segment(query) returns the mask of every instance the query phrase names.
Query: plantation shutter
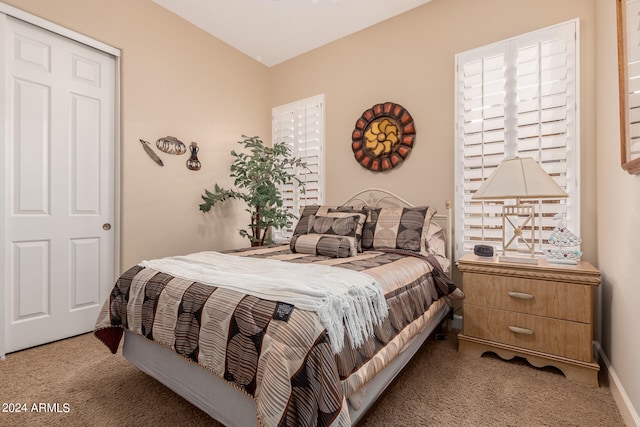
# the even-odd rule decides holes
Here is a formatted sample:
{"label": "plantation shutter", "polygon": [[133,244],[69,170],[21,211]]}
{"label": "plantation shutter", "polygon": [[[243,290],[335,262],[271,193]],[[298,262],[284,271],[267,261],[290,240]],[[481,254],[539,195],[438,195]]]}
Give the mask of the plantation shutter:
{"label": "plantation shutter", "polygon": [[468,53],[458,65],[458,82],[460,110],[458,120],[458,141],[460,145],[462,180],[460,182],[463,198],[456,203],[459,213],[456,217],[463,220],[463,226],[455,229],[464,231],[464,235],[458,232],[456,234],[464,237],[463,252],[468,251],[477,242],[501,242],[501,204],[493,203],[471,202],[471,196],[491,174],[505,156],[506,90],[506,54],[504,45],[495,45],[480,51]]}
{"label": "plantation shutter", "polygon": [[635,159],[640,157],[640,0],[626,0],[626,22],[627,54],[627,70],[628,93],[624,96],[628,96],[629,122],[628,134],[630,151],[627,157],[630,160]]}
{"label": "plantation shutter", "polygon": [[456,257],[472,251],[475,244],[484,243],[502,250],[502,205],[511,201],[475,201],[470,198],[504,158],[533,157],[569,195],[569,199],[522,201],[535,204],[537,213],[535,233],[536,251],[541,252],[548,244],[548,237],[557,223],[555,214],[564,214],[569,228],[579,230],[578,154],[577,75],[577,21],[572,21],[456,55]]}
{"label": "plantation shutter", "polygon": [[[314,204],[319,204],[323,203],[324,175],[324,95],[319,95],[274,108],[272,112],[272,130],[273,142],[285,142],[291,149],[294,156],[299,157],[307,164],[307,169],[297,171],[296,175],[305,185],[304,193],[297,185],[292,184],[284,186],[281,190],[284,206],[298,218],[302,206]],[[274,240],[285,240],[291,236],[295,223],[295,219],[285,228],[274,232]]]}

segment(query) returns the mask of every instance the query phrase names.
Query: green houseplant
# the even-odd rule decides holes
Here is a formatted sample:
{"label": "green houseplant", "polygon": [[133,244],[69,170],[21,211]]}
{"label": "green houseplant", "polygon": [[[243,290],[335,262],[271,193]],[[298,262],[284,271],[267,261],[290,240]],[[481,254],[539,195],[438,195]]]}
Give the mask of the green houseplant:
{"label": "green houseplant", "polygon": [[281,186],[291,183],[300,187],[304,190],[304,183],[296,177],[295,172],[297,168],[306,168],[306,164],[299,158],[294,157],[290,148],[283,142],[277,142],[271,147],[265,146],[262,140],[257,137],[250,137],[243,135],[243,140],[237,142],[244,146],[244,151],[239,153],[232,149],[231,154],[235,159],[230,167],[230,176],[235,179],[234,184],[236,189],[223,189],[216,183],[213,191],[205,190],[205,194],[201,196],[204,202],[198,206],[201,211],[208,212],[217,203],[230,199],[242,199],[246,204],[251,220],[248,229],[239,230],[240,235],[248,238],[251,242],[251,246],[259,246],[273,242],[267,236],[268,232],[271,227],[278,229],[284,227],[290,219],[296,217],[284,207],[280,190]]}

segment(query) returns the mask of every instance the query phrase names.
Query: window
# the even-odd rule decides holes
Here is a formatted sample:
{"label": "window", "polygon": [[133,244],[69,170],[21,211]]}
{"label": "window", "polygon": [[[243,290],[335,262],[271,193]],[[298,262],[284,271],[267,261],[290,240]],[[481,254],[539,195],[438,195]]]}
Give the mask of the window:
{"label": "window", "polygon": [[[323,203],[324,183],[324,94],[312,97],[288,104],[272,108],[272,133],[273,141],[285,141],[293,151],[294,156],[302,158],[307,164],[307,170],[299,171],[298,178],[306,184],[304,194],[297,186],[289,185],[281,189],[285,205],[294,215],[299,216],[300,208],[306,205]],[[274,240],[283,240],[291,237],[294,224],[290,224],[287,228],[274,232]]]}
{"label": "window", "polygon": [[557,223],[556,214],[564,214],[567,227],[579,232],[579,174],[578,51],[578,21],[574,20],[456,55],[456,242],[456,258],[473,250],[474,244],[485,243],[502,250],[502,201],[472,201],[471,197],[504,158],[533,157],[558,183],[570,195],[567,199],[527,201],[536,205],[535,244],[538,253],[548,245],[548,238]]}

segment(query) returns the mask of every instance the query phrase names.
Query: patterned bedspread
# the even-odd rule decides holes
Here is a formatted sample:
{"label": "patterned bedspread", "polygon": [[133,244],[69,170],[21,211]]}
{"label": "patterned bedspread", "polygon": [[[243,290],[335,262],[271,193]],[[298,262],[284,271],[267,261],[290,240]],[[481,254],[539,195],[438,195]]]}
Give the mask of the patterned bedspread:
{"label": "patterned bedspread", "polygon": [[96,323],[95,334],[115,354],[125,329],[172,349],[179,355],[203,367],[256,400],[258,424],[268,426],[300,425],[305,426],[351,425],[345,399],[371,379],[397,351],[385,352],[385,345],[393,340],[410,324],[421,317],[433,302],[445,297],[455,299],[465,297],[458,288],[433,280],[432,268],[425,259],[396,253],[364,252],[356,257],[334,258],[292,253],[286,245],[228,252],[236,255],[276,259],[289,262],[325,264],[360,271],[373,277],[382,285],[389,308],[389,315],[370,338],[354,350],[345,335],[345,348],[337,355],[333,354],[326,332],[315,313],[294,308],[287,316],[282,317],[283,306],[275,301],[265,300],[239,292],[178,278],[141,266],[132,267],[118,279]]}

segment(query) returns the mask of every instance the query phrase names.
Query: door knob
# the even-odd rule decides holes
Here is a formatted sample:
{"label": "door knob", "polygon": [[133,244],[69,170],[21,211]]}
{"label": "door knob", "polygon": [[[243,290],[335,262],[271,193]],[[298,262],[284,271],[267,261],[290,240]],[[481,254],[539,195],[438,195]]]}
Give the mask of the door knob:
{"label": "door knob", "polygon": [[102,227],[103,227],[103,229],[108,231],[109,229],[110,231],[111,226],[112,225],[108,223],[104,223]]}

